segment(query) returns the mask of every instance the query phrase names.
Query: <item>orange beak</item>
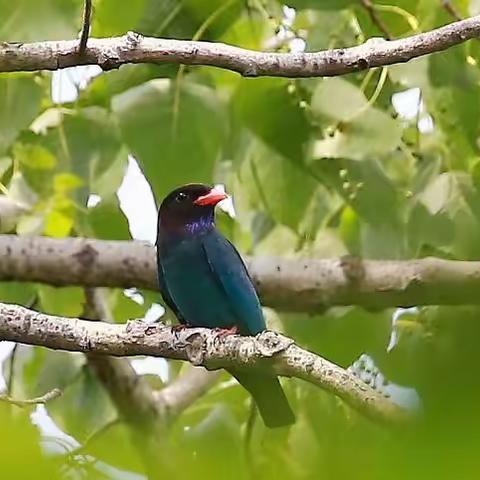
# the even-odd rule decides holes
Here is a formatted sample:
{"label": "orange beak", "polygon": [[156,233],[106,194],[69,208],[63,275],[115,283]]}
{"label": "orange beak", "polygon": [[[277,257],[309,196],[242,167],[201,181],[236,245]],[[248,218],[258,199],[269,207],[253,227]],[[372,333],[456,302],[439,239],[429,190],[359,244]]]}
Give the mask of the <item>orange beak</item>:
{"label": "orange beak", "polygon": [[218,187],[215,187],[210,190],[210,192],[205,195],[199,197],[193,202],[195,205],[204,206],[215,205],[229,196]]}

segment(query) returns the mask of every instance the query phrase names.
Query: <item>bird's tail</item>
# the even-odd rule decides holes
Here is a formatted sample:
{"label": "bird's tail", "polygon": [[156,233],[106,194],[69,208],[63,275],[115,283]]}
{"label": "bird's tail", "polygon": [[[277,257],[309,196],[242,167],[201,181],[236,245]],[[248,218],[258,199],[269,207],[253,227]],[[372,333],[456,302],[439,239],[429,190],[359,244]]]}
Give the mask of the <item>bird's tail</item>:
{"label": "bird's tail", "polygon": [[261,416],[266,426],[272,428],[283,427],[295,423],[295,416],[277,377],[261,373],[253,372],[247,372],[235,370],[228,370],[252,396],[257,406]]}

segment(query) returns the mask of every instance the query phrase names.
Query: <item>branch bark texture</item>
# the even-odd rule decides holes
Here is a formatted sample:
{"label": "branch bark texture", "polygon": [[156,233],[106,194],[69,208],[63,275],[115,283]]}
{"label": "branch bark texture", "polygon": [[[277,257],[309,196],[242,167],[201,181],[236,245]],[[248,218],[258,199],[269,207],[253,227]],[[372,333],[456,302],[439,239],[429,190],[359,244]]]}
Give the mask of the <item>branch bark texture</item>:
{"label": "branch bark texture", "polygon": [[35,406],[33,405],[45,404],[57,398],[62,395],[62,391],[56,388],[41,396],[30,399],[21,400],[10,397],[8,394],[0,394],[0,402],[4,402],[20,407]]}
{"label": "branch bark texture", "polygon": [[[165,437],[167,433],[166,429],[172,421],[193,403],[206,393],[214,384],[218,378],[217,372],[210,372],[201,367],[192,367],[185,373],[179,376],[169,384],[159,391],[155,392],[144,378],[136,373],[128,359],[87,353],[86,357],[89,365],[94,371],[100,381],[109,394],[119,413],[120,417],[142,433]],[[105,301],[102,290],[95,288],[85,288],[86,302],[83,317],[93,321],[101,321],[112,323],[112,318]]]}
{"label": "branch bark texture", "polygon": [[[162,406],[156,399],[151,388],[146,379],[137,374],[127,359],[87,353],[86,357],[88,364],[109,394],[112,401],[115,405],[121,418],[125,419],[129,424],[143,433],[161,437],[165,436],[166,420]],[[111,323],[111,315],[104,300],[102,293],[99,289],[85,288],[86,301],[83,316],[91,321],[102,321]]]}
{"label": "branch bark texture", "polygon": [[266,331],[255,337],[225,336],[209,329],[189,328],[178,331],[161,324],[146,324],[140,321],[131,321],[124,325],[112,324],[46,315],[17,306],[0,304],[0,339],[64,350],[115,356],[148,355],[188,361],[195,365],[215,369],[228,367],[265,369],[280,375],[301,378],[339,397],[362,414],[376,421],[395,424],[407,422],[410,418],[408,414],[347,371],[323,358],[294,344],[293,340],[271,331]]}
{"label": "branch bark texture", "polygon": [[[480,304],[480,262],[454,261],[431,258],[403,261],[374,261],[348,257],[328,259],[305,259],[264,257],[246,258],[248,267],[264,305],[287,311],[292,311],[317,313],[327,307],[341,305],[358,305],[370,308],[405,307],[417,305],[439,305]],[[154,247],[148,244],[134,241],[106,241],[74,238],[56,239],[41,237],[21,237],[13,235],[0,235],[0,281],[17,281],[40,282],[58,286],[77,285],[89,287],[100,286],[126,288],[133,287],[157,290],[155,255]]]}
{"label": "branch bark texture", "polygon": [[431,31],[392,41],[381,39],[372,39],[361,45],[347,48],[308,53],[279,53],[254,51],[220,43],[178,40],[144,37],[132,31],[121,37],[105,38],[90,38],[87,46],[80,56],[77,40],[39,42],[35,43],[0,43],[0,72],[51,70],[80,65],[95,64],[106,70],[117,68],[124,64],[133,63],[172,63],[190,65],[207,65],[231,70],[250,77],[265,76],[300,77],[333,76],[371,68],[406,62],[414,58],[440,51],[480,36],[480,16],[475,16],[468,19],[458,21]]}

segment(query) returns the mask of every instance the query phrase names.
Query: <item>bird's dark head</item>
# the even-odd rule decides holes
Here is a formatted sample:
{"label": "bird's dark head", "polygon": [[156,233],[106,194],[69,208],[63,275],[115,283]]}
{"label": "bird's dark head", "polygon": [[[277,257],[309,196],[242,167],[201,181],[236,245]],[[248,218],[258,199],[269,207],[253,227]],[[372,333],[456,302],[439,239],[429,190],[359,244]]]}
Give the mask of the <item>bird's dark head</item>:
{"label": "bird's dark head", "polygon": [[221,201],[227,198],[227,194],[218,187],[214,187],[204,184],[190,184],[177,188],[167,195],[159,208],[158,229],[167,233],[194,233],[211,228],[214,226],[214,210],[216,205]]}

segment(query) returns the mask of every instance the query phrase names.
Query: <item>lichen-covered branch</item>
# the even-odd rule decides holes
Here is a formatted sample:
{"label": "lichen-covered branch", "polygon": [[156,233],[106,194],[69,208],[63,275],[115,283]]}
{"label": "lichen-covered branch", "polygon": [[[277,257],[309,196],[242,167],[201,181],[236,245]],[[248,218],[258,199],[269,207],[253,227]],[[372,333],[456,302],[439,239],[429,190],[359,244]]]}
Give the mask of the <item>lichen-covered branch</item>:
{"label": "lichen-covered branch", "polygon": [[[359,305],[369,308],[404,307],[416,305],[437,305],[480,304],[480,262],[454,261],[431,258],[401,261],[374,261],[348,257],[325,259],[292,259],[269,257],[256,257],[247,259],[248,267],[264,305],[287,311],[318,312],[327,307],[338,305]],[[133,287],[157,290],[154,246],[136,241],[106,241],[76,238],[56,239],[41,237],[21,237],[14,235],[0,235],[0,281],[23,281],[40,282],[58,286],[77,285],[91,287],[99,286],[128,288]]]}
{"label": "lichen-covered branch", "polygon": [[178,331],[162,324],[146,324],[140,321],[132,321],[122,325],[51,316],[13,305],[0,304],[0,339],[64,350],[115,356],[149,355],[189,361],[195,365],[203,365],[210,369],[229,367],[265,369],[279,375],[301,378],[339,397],[363,415],[383,423],[404,423],[410,419],[409,415],[373,389],[342,368],[315,354],[299,347],[290,339],[274,332],[266,331],[255,337],[225,336],[209,329],[189,328]]}
{"label": "lichen-covered branch", "polygon": [[220,43],[178,40],[144,37],[136,33],[130,32],[122,37],[106,38],[89,38],[88,45],[80,56],[77,40],[51,41],[32,43],[0,43],[0,72],[52,70],[79,65],[95,64],[106,70],[119,67],[128,63],[170,63],[194,65],[208,65],[235,71],[244,76],[272,76],[295,77],[335,76],[374,67],[384,66],[403,62],[428,54],[441,51],[470,39],[480,37],[480,15],[468,19],[455,22],[431,31],[392,41],[381,39],[372,39],[361,45],[348,48],[329,50],[312,53],[283,53],[254,51]]}

